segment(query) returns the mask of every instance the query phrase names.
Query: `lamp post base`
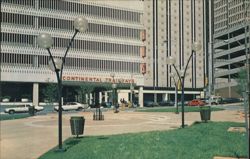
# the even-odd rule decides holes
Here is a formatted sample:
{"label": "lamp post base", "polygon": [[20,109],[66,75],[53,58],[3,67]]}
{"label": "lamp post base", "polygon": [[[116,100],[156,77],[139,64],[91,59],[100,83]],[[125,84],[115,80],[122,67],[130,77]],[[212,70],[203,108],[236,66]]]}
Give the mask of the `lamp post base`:
{"label": "lamp post base", "polygon": [[53,151],[56,152],[60,152],[58,153],[62,152],[66,152],[67,150],[68,149],[64,148],[59,149],[61,148],[57,148]]}
{"label": "lamp post base", "polygon": [[189,126],[186,124],[184,124],[184,127],[181,125],[180,128],[184,128],[187,127]]}

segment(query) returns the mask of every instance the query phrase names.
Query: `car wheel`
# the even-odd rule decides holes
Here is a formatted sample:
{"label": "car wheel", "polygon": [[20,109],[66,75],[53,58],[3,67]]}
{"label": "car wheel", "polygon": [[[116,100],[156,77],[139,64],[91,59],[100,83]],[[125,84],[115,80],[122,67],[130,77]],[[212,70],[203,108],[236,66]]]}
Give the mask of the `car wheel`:
{"label": "car wheel", "polygon": [[14,110],[10,110],[9,113],[10,114],[14,114],[16,112]]}
{"label": "car wheel", "polygon": [[77,111],[81,111],[83,108],[82,107],[78,107]]}

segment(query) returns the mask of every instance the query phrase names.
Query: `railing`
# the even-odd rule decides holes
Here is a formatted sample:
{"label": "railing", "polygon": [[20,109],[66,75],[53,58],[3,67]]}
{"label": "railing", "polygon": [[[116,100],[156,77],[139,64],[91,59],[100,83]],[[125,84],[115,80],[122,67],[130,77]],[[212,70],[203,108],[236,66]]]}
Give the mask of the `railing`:
{"label": "railing", "polygon": [[243,67],[238,67],[240,68],[230,69],[231,70],[226,69],[220,70],[216,72],[215,73],[215,77],[218,78],[219,77],[228,75],[237,73],[241,71]]}
{"label": "railing", "polygon": [[239,84],[235,81],[230,81],[232,82],[224,82],[216,83],[214,87],[216,88],[214,89],[219,89],[229,87],[236,86]]}

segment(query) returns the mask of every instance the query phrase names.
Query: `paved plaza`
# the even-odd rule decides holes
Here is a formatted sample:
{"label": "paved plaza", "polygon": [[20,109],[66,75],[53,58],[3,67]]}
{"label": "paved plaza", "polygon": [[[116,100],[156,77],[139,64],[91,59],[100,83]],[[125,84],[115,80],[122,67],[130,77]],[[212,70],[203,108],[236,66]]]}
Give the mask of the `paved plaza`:
{"label": "paved plaza", "polygon": [[[37,158],[41,155],[57,145],[58,141],[58,117],[56,113],[44,115],[15,120],[1,121],[1,146],[0,159],[33,159]],[[123,111],[118,113],[113,113],[113,111],[104,112],[105,120],[101,121],[93,121],[93,112],[82,112],[63,115],[63,139],[66,139],[71,136],[69,120],[71,116],[84,116],[86,120],[84,134],[85,136],[94,135],[104,135],[128,133],[141,132],[157,130],[167,130],[179,128],[181,124],[181,114],[169,113],[155,113],[133,112],[127,112]],[[225,121],[244,122],[244,118],[240,112],[236,110],[226,110],[222,111],[212,112],[211,121]],[[185,124],[191,125],[195,121],[200,121],[200,115],[198,111],[194,113],[185,113]]]}

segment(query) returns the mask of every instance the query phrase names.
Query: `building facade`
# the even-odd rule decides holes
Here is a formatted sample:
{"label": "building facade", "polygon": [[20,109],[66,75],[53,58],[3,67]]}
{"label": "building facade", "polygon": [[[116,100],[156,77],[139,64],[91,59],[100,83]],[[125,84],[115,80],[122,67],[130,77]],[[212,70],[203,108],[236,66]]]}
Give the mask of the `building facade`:
{"label": "building facade", "polygon": [[[155,0],[115,1],[105,1],[61,0],[55,1],[33,0],[26,0],[22,1],[10,0],[3,0],[1,3],[1,15],[2,19],[1,28],[1,81],[5,86],[2,87],[1,96],[8,95],[18,88],[16,83],[22,86],[18,92],[32,92],[32,99],[34,104],[38,104],[41,93],[41,89],[48,83],[56,83],[56,78],[55,73],[48,68],[49,54],[43,49],[39,48],[36,42],[37,36],[41,33],[50,33],[55,41],[51,51],[54,57],[62,57],[69,42],[74,32],[73,23],[74,17],[83,16],[88,20],[88,29],[86,33],[78,33],[67,56],[63,76],[63,81],[64,85],[74,86],[89,82],[102,83],[122,83],[135,85],[135,92],[141,106],[144,100],[152,100],[152,94],[154,94],[154,100],[159,101],[171,98],[174,94],[174,83],[169,74],[174,70],[166,64],[167,57],[171,55],[177,58],[177,65],[179,69],[184,68],[190,55],[192,54],[192,43],[196,41],[200,43],[203,49],[195,53],[188,67],[188,72],[185,81],[186,94],[190,94],[194,99],[196,95],[201,95],[205,84],[205,78],[207,77],[206,58],[206,33],[205,28],[206,16],[205,14],[206,6],[205,2],[192,0],[188,1]],[[118,98],[124,98],[129,101],[130,89],[120,89]],[[107,100],[107,92],[99,92],[99,101]],[[114,80],[110,74],[115,73]]]}
{"label": "building facade", "polygon": [[[127,2],[99,1],[65,0],[52,1],[36,0],[26,0],[22,1],[10,0],[2,0],[1,5],[1,81],[10,86],[15,83],[28,84],[32,84],[33,90],[33,102],[38,103],[39,90],[41,84],[50,82],[55,83],[56,79],[55,73],[49,70],[48,66],[49,56],[46,50],[39,48],[36,42],[37,35],[44,32],[51,34],[55,43],[51,49],[53,56],[58,57],[62,57],[69,42],[74,32],[73,23],[74,17],[83,16],[88,20],[88,31],[84,33],[79,33],[76,37],[66,59],[65,67],[63,78],[64,82],[70,81],[79,84],[83,82],[128,83],[134,83],[138,86],[144,86],[144,78],[142,73],[143,63],[142,53],[144,45],[141,38],[142,32],[144,29],[142,18],[143,13],[142,2],[140,1]],[[2,95],[8,95],[9,88],[3,87]],[[109,74],[115,72],[114,82]]]}
{"label": "building facade", "polygon": [[240,93],[237,93],[237,80],[239,72],[240,72],[246,68],[246,61],[249,60],[249,5],[249,0],[237,0],[233,1],[229,0],[215,0],[213,4],[214,15],[213,19],[214,23],[214,32],[213,36],[214,40],[214,47],[213,51],[214,63],[214,78],[215,86],[214,90],[216,95],[220,95],[226,97],[238,97]]}
{"label": "building facade", "polygon": [[[145,75],[145,86],[151,87],[158,95],[157,90],[162,89],[168,90],[174,88],[174,80],[170,76],[171,72],[175,72],[172,66],[167,65],[167,57],[172,56],[176,58],[176,65],[179,70],[183,69],[187,63],[188,59],[192,53],[195,53],[191,61],[188,66],[187,73],[185,80],[185,88],[188,88],[192,90],[197,90],[198,92],[205,87],[205,78],[207,78],[207,63],[206,65],[207,57],[207,50],[206,29],[206,1],[198,0],[190,0],[186,1],[178,0],[144,0],[144,22],[146,33],[146,39],[145,43],[146,49],[146,54],[145,61],[147,69]],[[196,41],[202,46],[202,49],[196,52],[192,51],[192,43]],[[154,101],[162,100],[162,98],[168,98],[154,95]]]}

